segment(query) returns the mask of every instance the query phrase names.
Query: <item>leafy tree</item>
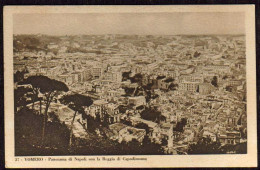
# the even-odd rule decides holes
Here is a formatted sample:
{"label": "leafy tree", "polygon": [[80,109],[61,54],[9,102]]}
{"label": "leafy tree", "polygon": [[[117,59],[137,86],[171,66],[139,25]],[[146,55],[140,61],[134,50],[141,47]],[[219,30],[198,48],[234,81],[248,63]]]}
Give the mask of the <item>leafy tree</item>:
{"label": "leafy tree", "polygon": [[151,142],[151,141],[148,137],[147,135],[146,135],[143,140],[142,143],[142,147],[141,145],[142,153],[140,154],[155,155],[160,155],[165,154],[163,149],[162,148],[160,144],[155,143]]}
{"label": "leafy tree", "polygon": [[32,89],[28,88],[21,86],[21,87],[16,88],[18,89],[14,89],[14,108],[15,112],[17,111],[17,107],[21,107],[20,106],[24,108],[24,106],[25,108],[27,103],[26,99],[26,95],[30,92],[32,91],[30,90]]}
{"label": "leafy tree", "polygon": [[196,51],[193,56],[195,58],[197,58],[202,54]]}
{"label": "leafy tree", "polygon": [[229,92],[232,92],[233,89],[232,86],[226,86],[225,90]]}
{"label": "leafy tree", "polygon": [[196,91],[198,94],[200,90],[199,89],[199,85],[196,90]]}
{"label": "leafy tree", "polygon": [[135,83],[142,84],[142,80],[143,76],[141,73],[139,73],[135,74],[132,78],[131,76],[130,79],[131,83]]}
{"label": "leafy tree", "polygon": [[44,97],[43,97],[45,105],[44,119],[43,123],[42,134],[42,144],[44,144],[45,136],[45,131],[47,120],[48,114],[48,109],[55,96],[60,92],[64,91],[64,92],[68,91],[68,87],[62,82],[55,80],[49,78],[45,76],[30,76],[32,77],[28,77],[24,82],[32,85],[33,92],[35,95],[34,101],[37,95],[37,98],[39,93],[39,92],[43,94]]}
{"label": "leafy tree", "polygon": [[243,142],[245,143],[240,143],[235,146],[235,150],[236,154],[246,154],[247,152],[247,142]]}
{"label": "leafy tree", "polygon": [[83,112],[84,114],[84,110],[83,106],[85,106],[89,107],[93,102],[91,98],[90,97],[78,94],[73,94],[71,95],[65,95],[61,100],[61,102],[67,105],[68,105],[68,107],[75,111],[73,117],[72,122],[71,120],[70,136],[70,140],[69,144],[70,146],[72,145],[73,127],[74,121],[77,114],[78,113],[82,114]]}
{"label": "leafy tree", "polygon": [[184,131],[184,127],[185,127],[187,123],[187,119],[186,118],[182,118],[180,122],[177,122],[176,127],[172,129],[174,130],[172,131],[183,132]]}
{"label": "leafy tree", "polygon": [[83,115],[82,113],[83,118],[87,120],[87,128],[88,132],[93,133],[95,132],[95,130],[100,128],[101,124],[101,119],[99,114],[96,114],[96,118],[94,119],[95,118],[91,116],[84,113]]}
{"label": "leafy tree", "polygon": [[101,137],[97,135],[92,134],[88,140],[82,140],[82,144],[79,145],[81,146],[75,146],[75,152],[72,154],[83,155],[94,155],[92,154],[99,155],[130,155],[128,154],[135,155],[159,155],[164,154],[163,150],[159,144],[152,143],[147,136],[145,136],[143,142],[138,142],[137,140],[133,139],[132,141],[128,142],[123,141],[120,143],[116,141],[111,140],[105,137]]}
{"label": "leafy tree", "polygon": [[160,115],[158,123],[161,123],[159,122],[164,121],[165,122],[166,121],[166,117],[162,115]]}
{"label": "leafy tree", "polygon": [[168,141],[164,138],[162,138],[161,143],[164,147],[165,146],[168,144]]}
{"label": "leafy tree", "polygon": [[42,129],[43,115],[38,115],[34,113],[34,110],[27,108],[21,108],[15,116],[15,156],[24,156],[57,155],[62,155],[67,152],[67,148],[69,140],[69,131],[65,124],[59,122],[58,118],[53,117],[53,121],[47,123],[46,130],[46,145],[49,148],[41,147],[41,133]]}
{"label": "leafy tree", "polygon": [[49,78],[44,76],[31,76],[29,77],[22,82],[22,84],[31,84],[32,90],[32,92],[30,96],[32,100],[32,109],[34,109],[34,104],[37,99],[38,99],[38,94],[39,96],[40,89],[43,85],[44,83],[48,82]]}
{"label": "leafy tree", "polygon": [[108,127],[109,123],[109,116],[107,112],[105,112],[103,116],[103,122],[102,123],[104,127]]}
{"label": "leafy tree", "polygon": [[224,75],[222,79],[225,80],[229,77],[226,75],[225,76]]}
{"label": "leafy tree", "polygon": [[63,91],[66,92],[68,91],[68,87],[62,82],[55,80],[47,78],[48,79],[44,78],[44,82],[40,85],[40,91],[44,96],[44,101],[46,105],[45,114],[46,115],[47,115],[48,109],[51,103],[56,95]]}
{"label": "leafy tree", "polygon": [[128,126],[133,126],[131,121],[126,119],[122,119],[124,120],[121,120],[121,124],[122,123]]}
{"label": "leafy tree", "polygon": [[199,140],[196,144],[190,144],[188,150],[188,154],[220,154],[225,153],[221,148],[221,144],[218,142],[213,142],[210,137],[204,138],[204,137],[200,139]]}
{"label": "leafy tree", "polygon": [[151,100],[152,96],[152,94],[150,90],[146,90],[146,96],[145,94],[146,102],[149,102]]}
{"label": "leafy tree", "polygon": [[100,113],[96,113],[98,114],[94,114],[96,115],[95,120],[96,122],[101,123],[101,120]]}
{"label": "leafy tree", "polygon": [[218,81],[216,76],[214,76],[211,82],[212,85],[216,87],[218,87],[217,81],[218,83]]}
{"label": "leafy tree", "polygon": [[170,83],[169,88],[168,86],[168,90],[170,90],[175,91],[178,86],[178,85],[174,83]]}
{"label": "leafy tree", "polygon": [[[62,82],[55,80],[47,78],[48,79],[44,78],[42,79],[45,80],[40,86],[40,91],[44,96],[44,100],[46,108],[45,107],[44,118],[43,129],[42,136],[42,140],[44,144],[45,126],[46,128],[47,117],[48,109],[50,105],[54,98],[58,93],[63,91],[66,92],[68,91],[68,87]],[[40,81],[42,81],[41,79]]]}
{"label": "leafy tree", "polygon": [[144,123],[141,122],[141,123],[136,124],[135,127],[141,129],[145,129],[146,130],[146,134],[148,134],[150,131],[150,129],[148,125]]}
{"label": "leafy tree", "polygon": [[134,96],[138,96],[142,95],[143,97],[144,93],[143,95],[143,90],[141,86],[138,86],[136,89],[135,87]]}
{"label": "leafy tree", "polygon": [[17,83],[15,82],[20,82],[24,80],[24,74],[27,72],[23,71],[17,71],[14,75],[14,82]]}
{"label": "leafy tree", "polygon": [[159,80],[165,78],[167,76],[157,76],[157,78],[155,79]]}
{"label": "leafy tree", "polygon": [[[244,139],[248,138],[247,137],[247,132],[245,127],[241,127],[240,126],[239,131],[241,135],[241,138]],[[241,116],[240,118],[240,122],[239,122],[241,126]]]}
{"label": "leafy tree", "polygon": [[141,117],[141,118],[155,122],[164,121],[166,119],[162,114],[161,116],[161,112],[153,108],[146,108],[140,113]]}
{"label": "leafy tree", "polygon": [[127,96],[132,96],[135,90],[135,88],[131,88],[125,87],[124,88],[126,95]]}
{"label": "leafy tree", "polygon": [[123,105],[119,105],[118,108],[120,113],[125,113],[127,109],[127,107]]}
{"label": "leafy tree", "polygon": [[130,79],[130,77],[131,71],[127,72],[123,72],[122,75],[122,81],[126,81],[126,80]]}
{"label": "leafy tree", "polygon": [[174,79],[170,77],[165,80],[164,81],[164,82],[169,83],[174,81]]}
{"label": "leafy tree", "polygon": [[224,153],[229,153],[242,154],[246,154],[247,152],[247,142],[243,142],[245,143],[239,143],[235,145],[229,144],[227,144],[221,147],[221,151]]}
{"label": "leafy tree", "polygon": [[128,154],[135,155],[157,155],[164,154],[164,152],[161,146],[161,145],[153,143],[150,140],[147,136],[145,136],[142,142],[140,142],[134,139],[132,141],[128,142],[123,141],[123,142],[116,144],[116,151],[113,151],[117,154],[122,155]]}

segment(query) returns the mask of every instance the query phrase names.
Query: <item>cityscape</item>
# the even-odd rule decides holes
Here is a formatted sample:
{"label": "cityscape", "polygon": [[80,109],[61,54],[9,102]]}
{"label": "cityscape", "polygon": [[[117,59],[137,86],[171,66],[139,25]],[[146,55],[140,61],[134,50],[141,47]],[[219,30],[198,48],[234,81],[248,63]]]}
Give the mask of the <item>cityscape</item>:
{"label": "cityscape", "polygon": [[17,156],[36,155],[152,155],[207,154],[247,154],[246,72],[245,35],[132,35],[116,34],[94,35],[69,35],[59,36],[40,34],[14,34],[13,39],[14,102],[15,122],[15,152]]}

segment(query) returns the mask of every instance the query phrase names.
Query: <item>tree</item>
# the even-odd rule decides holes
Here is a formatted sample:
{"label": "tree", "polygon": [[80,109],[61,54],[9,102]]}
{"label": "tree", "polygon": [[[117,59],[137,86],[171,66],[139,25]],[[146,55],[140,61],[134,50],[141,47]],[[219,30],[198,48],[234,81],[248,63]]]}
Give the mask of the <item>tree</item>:
{"label": "tree", "polygon": [[45,128],[46,126],[48,109],[50,105],[54,98],[58,93],[63,91],[66,92],[68,91],[68,87],[62,82],[55,80],[51,79],[47,78],[49,79],[45,79],[45,82],[41,84],[40,88],[40,92],[44,95],[45,108],[44,117],[43,129],[42,134],[42,142],[44,143]]}
{"label": "tree", "polygon": [[145,108],[140,114],[141,118],[155,122],[163,121],[165,117],[162,115],[161,116],[161,112],[153,108]]}
{"label": "tree", "polygon": [[23,108],[25,107],[27,103],[26,99],[26,95],[29,94],[27,93],[32,91],[30,90],[32,89],[28,88],[22,86],[20,87],[16,88],[18,89],[14,89],[14,109],[16,113],[17,111],[17,107],[22,106]]}
{"label": "tree", "polygon": [[31,88],[32,88],[31,94],[30,96],[32,100],[32,109],[34,109],[34,104],[37,99],[38,99],[38,94],[39,96],[40,89],[43,85],[44,84],[47,82],[48,82],[49,78],[44,76],[31,76],[29,77],[22,82],[22,84],[31,84]]}
{"label": "tree", "polygon": [[229,92],[232,92],[233,89],[232,86],[226,86],[225,90]]}
{"label": "tree", "polygon": [[163,81],[167,83],[174,82],[174,78],[170,77],[165,80]]}
{"label": "tree", "polygon": [[109,116],[107,112],[106,111],[103,115],[103,122],[102,123],[104,127],[108,127],[110,122],[109,121]]}
{"label": "tree", "polygon": [[243,142],[245,143],[240,143],[235,146],[235,150],[236,154],[246,154],[247,152],[247,142]]}
{"label": "tree", "polygon": [[196,51],[193,56],[195,58],[197,58],[202,54]]}
{"label": "tree", "polygon": [[166,146],[168,143],[169,142],[165,139],[167,138],[162,138],[161,142],[162,146]]}
{"label": "tree", "polygon": [[101,118],[100,113],[96,113],[95,116],[95,121],[99,123],[101,123]]}
{"label": "tree", "polygon": [[24,71],[17,71],[14,75],[14,80],[15,84],[16,82],[20,82],[24,80],[24,74],[26,73],[25,69]]}
{"label": "tree", "polygon": [[168,90],[170,90],[175,91],[178,86],[177,84],[171,83],[170,84],[168,88]]}
{"label": "tree", "polygon": [[157,76],[157,78],[156,79],[158,80],[163,79],[167,76],[162,75],[164,76]]}
{"label": "tree", "polygon": [[146,134],[142,142],[140,142],[135,139],[134,139],[131,141],[127,142],[123,141],[120,143],[116,143],[116,147],[114,153],[114,154],[121,155],[129,154],[132,155],[160,155],[165,154],[160,144],[152,143]]}
{"label": "tree", "polygon": [[222,79],[225,80],[229,77],[226,75],[225,76],[224,75]]}
{"label": "tree", "polygon": [[152,94],[150,90],[146,90],[145,93],[146,91],[145,99],[146,97],[146,102],[149,102],[151,100],[152,96]]}
{"label": "tree", "polygon": [[199,87],[199,85],[196,90],[197,94],[198,93],[200,92]]}
{"label": "tree", "polygon": [[131,76],[130,79],[131,83],[135,83],[142,84],[142,80],[143,76],[141,73],[139,73],[135,74],[132,78]]}
{"label": "tree", "polygon": [[63,91],[66,92],[68,91],[68,87],[62,82],[55,80],[49,78],[45,76],[31,76],[30,78],[29,76],[25,82],[32,85],[33,90],[36,98],[36,94],[37,96],[38,97],[39,92],[43,94],[44,97],[43,97],[45,105],[45,109],[44,116],[42,132],[42,144],[44,144],[45,132],[46,125],[47,121],[48,114],[48,109],[50,105],[54,98],[58,93]]}
{"label": "tree", "polygon": [[132,96],[135,90],[135,88],[123,87],[125,91],[127,97],[128,96]]}
{"label": "tree", "polygon": [[15,116],[15,154],[18,156],[29,156],[52,155],[63,155],[67,153],[67,148],[69,140],[69,131],[66,125],[58,120],[58,118],[55,118],[56,115],[52,115],[53,116],[52,122],[48,122],[46,128],[46,143],[45,145],[49,148],[45,148],[39,147],[42,145],[41,140],[41,133],[42,129],[43,115],[36,115],[32,109],[26,108],[21,108]]}
{"label": "tree", "polygon": [[140,153],[144,155],[144,154],[151,155],[161,155],[165,154],[163,149],[162,148],[160,144],[155,143],[151,142],[151,141],[148,137],[147,135],[146,135],[143,140],[142,143],[143,143],[141,147],[142,152]]}
{"label": "tree", "polygon": [[199,140],[196,144],[190,144],[188,150],[188,154],[221,154],[225,152],[221,149],[221,144],[218,142],[214,142],[210,139],[212,138],[207,137],[207,138],[204,137],[200,139]]}
{"label": "tree", "polygon": [[144,123],[141,122],[137,124],[136,123],[135,127],[141,129],[145,129],[146,130],[146,134],[148,134],[150,131],[150,129],[148,125]]}
{"label": "tree", "polygon": [[77,114],[77,113],[84,114],[84,110],[83,106],[87,106],[88,107],[93,104],[93,100],[90,97],[78,94],[74,94],[70,95],[65,95],[61,100],[61,102],[67,105],[68,105],[68,107],[75,111],[73,117],[72,122],[71,120],[70,136],[70,140],[69,144],[71,148],[72,143],[73,129],[74,121]]}
{"label": "tree", "polygon": [[177,122],[176,127],[172,129],[174,130],[172,131],[183,132],[184,131],[184,127],[185,127],[187,123],[187,119],[186,118],[182,118],[181,121]]}
{"label": "tree", "polygon": [[218,87],[218,83],[217,85],[218,80],[216,76],[214,76],[211,82],[212,85],[216,87]]}
{"label": "tree", "polygon": [[122,75],[122,81],[126,81],[127,79],[131,79],[130,78],[131,71],[127,72],[123,72]]}
{"label": "tree", "polygon": [[153,83],[147,83],[149,84],[145,85],[142,86],[144,90],[149,91],[152,89]]}
{"label": "tree", "polygon": [[118,108],[120,113],[125,113],[127,109],[127,107],[123,105],[119,105]]}
{"label": "tree", "polygon": [[230,144],[227,144],[223,146],[222,145],[220,149],[221,151],[221,152],[225,153],[229,153],[242,154],[246,154],[247,152],[247,142],[243,142],[245,143],[239,143],[234,145]]}
{"label": "tree", "polygon": [[160,115],[158,121],[159,124],[162,120],[163,121],[165,122],[166,121],[166,117],[164,115]]}

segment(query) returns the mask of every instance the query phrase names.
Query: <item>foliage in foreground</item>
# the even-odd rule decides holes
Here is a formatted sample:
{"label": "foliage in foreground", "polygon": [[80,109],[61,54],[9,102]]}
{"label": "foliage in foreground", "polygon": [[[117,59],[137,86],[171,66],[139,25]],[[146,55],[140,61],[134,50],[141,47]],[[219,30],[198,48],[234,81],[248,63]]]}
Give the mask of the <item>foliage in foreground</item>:
{"label": "foliage in foreground", "polygon": [[228,145],[220,146],[222,145],[218,142],[215,142],[210,139],[209,137],[207,138],[202,137],[196,144],[192,144],[189,146],[188,153],[189,154],[224,154],[228,153],[241,154],[246,154],[247,152],[247,142],[234,145]]}
{"label": "foliage in foreground", "polygon": [[120,143],[111,140],[104,136],[99,136],[94,133],[88,131],[89,135],[88,139],[77,140],[73,147],[69,147],[70,135],[70,131],[65,124],[60,123],[57,117],[53,113],[51,122],[48,121],[46,125],[46,142],[44,146],[42,146],[41,141],[41,134],[43,118],[43,115],[39,115],[34,113],[32,109],[25,108],[18,111],[15,115],[15,156],[28,156],[61,155],[127,155],[131,154],[140,155],[155,155],[164,154],[162,148],[157,144],[151,143],[148,138],[145,138],[143,144],[138,143],[137,141],[133,141],[128,143]]}

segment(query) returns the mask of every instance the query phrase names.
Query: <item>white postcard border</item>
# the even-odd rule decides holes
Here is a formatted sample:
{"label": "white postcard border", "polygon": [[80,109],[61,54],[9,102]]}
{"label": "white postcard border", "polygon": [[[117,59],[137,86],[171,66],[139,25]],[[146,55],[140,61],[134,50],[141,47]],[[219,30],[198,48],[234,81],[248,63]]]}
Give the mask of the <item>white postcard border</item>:
{"label": "white postcard border", "polygon": [[[257,139],[256,96],[256,81],[255,26],[255,9],[254,5],[207,5],[199,6],[195,5],[179,6],[174,6],[168,5],[170,6],[4,6],[4,78],[5,111],[5,155],[6,167],[11,168],[45,168],[58,167],[62,168],[77,167],[81,168],[94,167],[253,167],[257,166]],[[122,13],[141,12],[145,13],[156,12],[245,12],[246,40],[247,96],[248,148],[248,154],[239,154],[229,155],[225,154],[221,155],[171,155],[149,156],[142,156],[138,155],[134,156],[129,155],[123,156],[38,156],[31,156],[28,158],[43,158],[43,161],[23,161],[24,157],[18,157],[14,156],[14,134],[13,79],[13,13],[23,13],[102,13]],[[94,158],[100,158],[100,161],[76,161],[75,158]],[[68,159],[72,157],[73,161],[49,161],[49,158],[64,158]],[[147,161],[137,160],[133,161],[129,160],[127,162],[126,158],[133,158],[147,158]],[[102,161],[103,157],[117,159],[114,161]]]}

